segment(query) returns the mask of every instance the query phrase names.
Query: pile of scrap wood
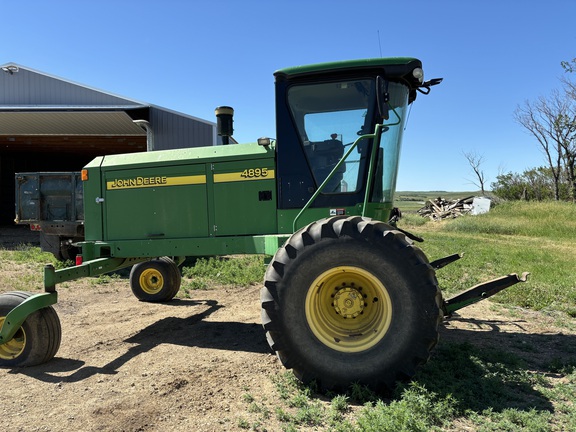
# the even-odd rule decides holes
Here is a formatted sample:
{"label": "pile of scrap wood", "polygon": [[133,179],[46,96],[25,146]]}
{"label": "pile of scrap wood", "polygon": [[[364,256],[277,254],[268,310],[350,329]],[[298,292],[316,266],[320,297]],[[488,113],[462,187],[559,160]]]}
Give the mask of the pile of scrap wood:
{"label": "pile of scrap wood", "polygon": [[453,200],[446,200],[440,197],[433,200],[428,200],[424,206],[416,212],[423,217],[428,217],[433,220],[439,220],[449,218],[455,218],[470,212],[473,206],[472,205],[474,196],[469,196],[471,197]]}

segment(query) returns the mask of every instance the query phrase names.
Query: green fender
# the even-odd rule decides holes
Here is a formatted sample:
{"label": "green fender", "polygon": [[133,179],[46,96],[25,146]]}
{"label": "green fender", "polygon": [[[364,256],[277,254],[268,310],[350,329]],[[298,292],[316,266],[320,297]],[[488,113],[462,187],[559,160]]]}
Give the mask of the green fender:
{"label": "green fender", "polygon": [[57,292],[45,292],[30,296],[12,310],[5,316],[4,321],[0,329],[0,345],[10,341],[25,321],[29,315],[43,308],[53,305],[57,303]]}

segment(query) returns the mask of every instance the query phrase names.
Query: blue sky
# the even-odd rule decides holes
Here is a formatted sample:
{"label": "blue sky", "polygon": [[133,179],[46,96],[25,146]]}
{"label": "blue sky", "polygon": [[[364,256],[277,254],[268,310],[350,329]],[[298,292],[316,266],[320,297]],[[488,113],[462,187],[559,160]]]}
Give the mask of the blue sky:
{"label": "blue sky", "polygon": [[12,62],[123,96],[148,102],[214,122],[214,107],[227,104],[235,108],[235,138],[240,142],[251,142],[262,136],[275,137],[273,71],[285,67],[328,61],[387,56],[410,56],[422,59],[426,78],[443,77],[445,81],[427,96],[420,95],[413,106],[404,139],[397,190],[435,190],[456,191],[475,190],[474,177],[462,152],[475,152],[485,158],[482,167],[489,184],[499,172],[519,172],[545,163],[537,144],[513,119],[514,108],[560,87],[559,79],[564,73],[559,62],[576,58],[576,0],[481,0],[391,1],[289,0],[150,1],[146,0],[53,1],[0,1],[2,32],[0,64]]}

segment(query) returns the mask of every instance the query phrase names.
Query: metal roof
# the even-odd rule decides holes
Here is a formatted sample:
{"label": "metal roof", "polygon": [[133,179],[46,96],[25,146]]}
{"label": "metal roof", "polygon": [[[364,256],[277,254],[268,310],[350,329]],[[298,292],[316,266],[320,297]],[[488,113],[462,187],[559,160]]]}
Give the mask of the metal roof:
{"label": "metal roof", "polygon": [[75,135],[86,136],[96,135],[101,136],[137,136],[146,135],[145,131],[133,122],[131,118],[123,111],[109,112],[85,112],[71,111],[69,112],[0,112],[0,135],[30,136],[37,135],[59,135],[71,136]]}
{"label": "metal roof", "polygon": [[95,106],[100,107],[104,106],[131,109],[143,107],[154,108],[202,123],[213,126],[217,123],[149,103],[119,95],[57,76],[33,69],[13,62],[0,64],[0,76],[8,79],[0,79],[0,109],[56,109],[64,107],[68,109],[89,109]]}
{"label": "metal roof", "polygon": [[19,105],[23,103],[42,105],[52,104],[56,101],[67,105],[73,100],[78,106],[93,103],[99,104],[150,105],[139,101],[112,93],[40,71],[15,63],[7,63],[0,66],[0,70],[6,73],[1,73],[0,87],[3,91],[0,97],[0,106],[9,104],[13,100]]}
{"label": "metal roof", "polygon": [[145,131],[131,122],[135,119],[149,121],[149,130],[154,135],[154,149],[182,148],[198,146],[210,146],[217,142],[216,123],[151,104],[124,97],[51,75],[14,63],[0,65],[0,151],[4,148],[1,143],[12,138],[12,143],[21,143],[25,137],[39,141],[43,135],[47,138],[44,142],[49,142],[51,137],[83,136],[92,137],[89,142],[94,142],[95,136],[108,137],[112,136],[123,137],[132,136],[138,138],[145,136]]}

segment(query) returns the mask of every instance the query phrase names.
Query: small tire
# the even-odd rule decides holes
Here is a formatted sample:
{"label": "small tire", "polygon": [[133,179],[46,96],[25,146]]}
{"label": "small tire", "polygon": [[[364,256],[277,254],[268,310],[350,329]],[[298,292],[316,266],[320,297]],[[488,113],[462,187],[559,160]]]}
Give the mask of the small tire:
{"label": "small tire", "polygon": [[270,345],[284,365],[305,383],[315,381],[319,387],[328,390],[345,390],[355,382],[378,391],[392,391],[398,381],[405,381],[413,376],[418,366],[426,362],[432,348],[437,344],[442,300],[434,271],[422,251],[414,247],[404,234],[381,222],[359,217],[334,217],[315,222],[295,233],[276,253],[266,271],[264,286],[261,291],[262,321]]}
{"label": "small tire", "polygon": [[132,268],[130,274],[130,285],[133,293],[139,300],[149,302],[166,302],[172,300],[179,290],[181,283],[181,275],[178,267],[173,260],[167,257],[160,257],[160,258],[136,264]]}
{"label": "small tire", "polygon": [[[50,361],[56,354],[61,344],[61,327],[59,317],[51,305],[36,311],[28,316],[13,338],[9,341],[0,345],[0,367],[18,367],[38,365]],[[0,326],[9,312],[33,294],[26,292],[17,291],[0,294]]]}

